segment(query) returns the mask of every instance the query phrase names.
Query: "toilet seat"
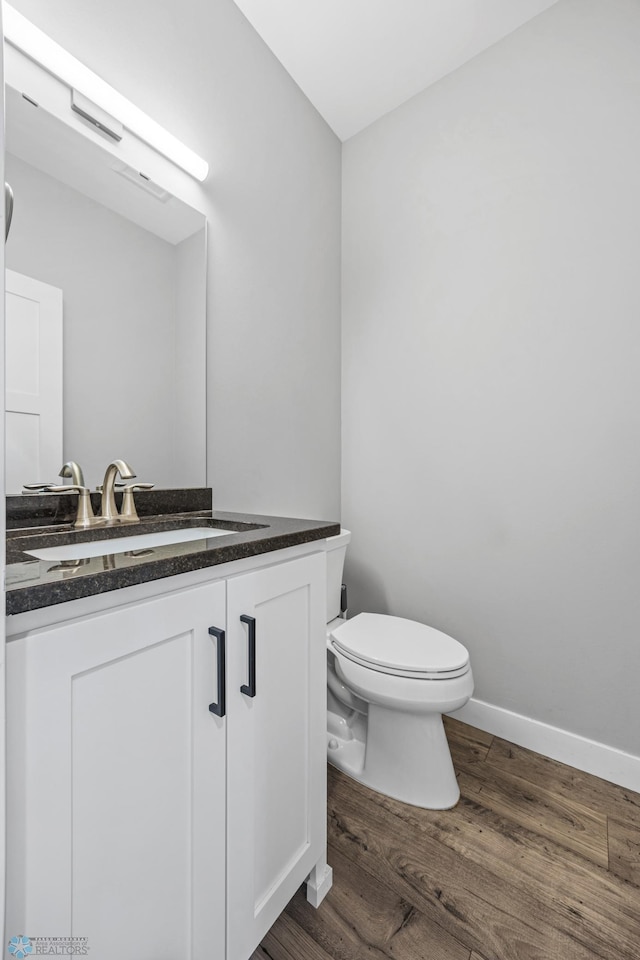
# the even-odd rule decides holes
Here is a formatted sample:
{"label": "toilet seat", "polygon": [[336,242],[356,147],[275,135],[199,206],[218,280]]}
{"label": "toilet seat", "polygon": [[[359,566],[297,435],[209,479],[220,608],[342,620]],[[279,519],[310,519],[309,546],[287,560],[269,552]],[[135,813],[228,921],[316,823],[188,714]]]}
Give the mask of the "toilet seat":
{"label": "toilet seat", "polygon": [[343,621],[330,632],[332,646],[335,652],[364,667],[381,673],[424,680],[438,680],[451,679],[462,676],[470,670],[469,655],[465,647],[453,638],[427,625],[403,618],[386,615],[363,613],[350,620]]}

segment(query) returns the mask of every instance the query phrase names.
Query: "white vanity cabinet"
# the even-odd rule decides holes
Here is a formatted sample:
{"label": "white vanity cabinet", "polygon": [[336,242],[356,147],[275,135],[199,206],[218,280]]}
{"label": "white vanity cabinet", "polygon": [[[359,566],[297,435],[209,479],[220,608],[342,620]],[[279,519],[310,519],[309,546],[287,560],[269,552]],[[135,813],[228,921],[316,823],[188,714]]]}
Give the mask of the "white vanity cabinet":
{"label": "white vanity cabinet", "polygon": [[325,558],[320,552],[124,605],[29,633],[8,643],[8,762],[9,822],[7,931],[10,936],[87,937],[92,960],[207,960],[246,960],[293,894],[325,854]]}
{"label": "white vanity cabinet", "polygon": [[[324,554],[316,554],[298,561],[274,566],[228,580],[227,595],[228,650],[227,726],[228,828],[228,960],[246,960],[307,875],[326,854],[326,599]],[[255,629],[255,674],[250,669],[249,643]],[[249,686],[249,680],[255,680],[255,697]]]}

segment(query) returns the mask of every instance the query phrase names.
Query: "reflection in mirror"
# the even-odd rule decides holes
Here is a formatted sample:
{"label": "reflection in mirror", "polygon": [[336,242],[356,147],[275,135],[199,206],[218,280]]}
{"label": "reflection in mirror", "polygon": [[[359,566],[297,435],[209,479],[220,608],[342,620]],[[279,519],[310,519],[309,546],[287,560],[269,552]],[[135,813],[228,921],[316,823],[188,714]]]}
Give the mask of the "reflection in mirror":
{"label": "reflection in mirror", "polygon": [[164,487],[206,486],[205,416],[206,238],[205,217],[151,184],[147,188],[137,173],[122,168],[112,155],[7,87],[6,178],[14,192],[14,214],[6,251],[7,281],[7,493],[20,493],[24,482],[57,480],[58,471],[67,460],[80,462],[89,486],[101,483],[106,465],[115,457],[128,461],[140,479]]}

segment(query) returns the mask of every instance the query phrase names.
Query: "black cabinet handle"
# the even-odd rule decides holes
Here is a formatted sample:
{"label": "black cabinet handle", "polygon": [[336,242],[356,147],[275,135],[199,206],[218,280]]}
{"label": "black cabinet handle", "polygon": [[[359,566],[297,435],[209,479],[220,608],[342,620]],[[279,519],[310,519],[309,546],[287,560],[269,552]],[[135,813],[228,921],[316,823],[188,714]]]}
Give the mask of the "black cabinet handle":
{"label": "black cabinet handle", "polygon": [[226,654],[225,631],[215,627],[210,627],[208,633],[216,638],[217,642],[217,702],[209,704],[209,711],[220,717],[224,717],[226,709]]}
{"label": "black cabinet handle", "polygon": [[248,625],[248,684],[241,685],[240,690],[242,693],[251,698],[256,697],[256,623],[255,618],[245,615],[241,615],[240,620]]}

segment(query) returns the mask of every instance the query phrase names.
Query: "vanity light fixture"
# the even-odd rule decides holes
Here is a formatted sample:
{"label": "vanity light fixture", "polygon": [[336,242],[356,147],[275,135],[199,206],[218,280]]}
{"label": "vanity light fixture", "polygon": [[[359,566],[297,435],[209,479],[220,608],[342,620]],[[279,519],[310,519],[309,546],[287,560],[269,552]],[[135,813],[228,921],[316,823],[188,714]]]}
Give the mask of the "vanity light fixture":
{"label": "vanity light fixture", "polygon": [[7,3],[3,3],[4,39],[71,88],[87,98],[142,140],[199,181],[204,181],[208,173],[208,163],[157,123]]}

